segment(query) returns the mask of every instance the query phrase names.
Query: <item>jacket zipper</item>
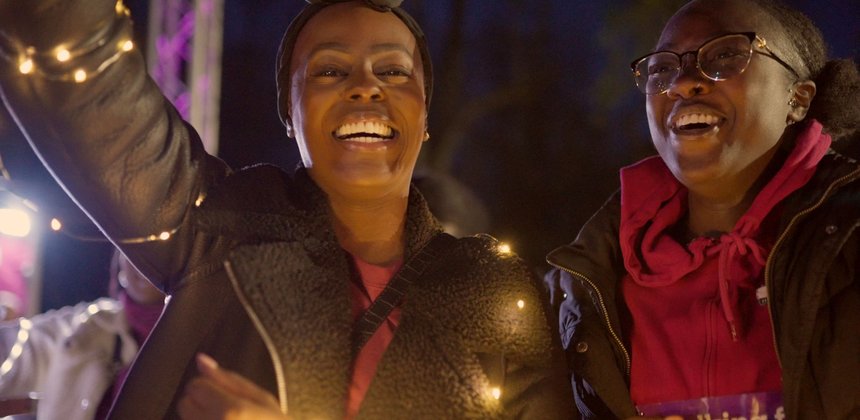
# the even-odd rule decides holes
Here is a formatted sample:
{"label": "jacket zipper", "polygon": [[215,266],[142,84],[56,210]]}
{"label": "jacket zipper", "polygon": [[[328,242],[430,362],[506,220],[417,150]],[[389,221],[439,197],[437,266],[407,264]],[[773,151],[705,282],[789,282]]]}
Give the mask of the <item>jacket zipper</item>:
{"label": "jacket zipper", "polygon": [[613,339],[621,350],[625,360],[625,373],[627,378],[630,379],[631,367],[631,360],[628,351],[613,327],[608,316],[608,312],[602,295],[600,291],[592,281],[586,276],[580,273],[552,263],[549,263],[556,267],[587,282],[597,295],[599,305],[600,305],[605,323]]}
{"label": "jacket zipper", "polygon": [[771,319],[772,340],[774,348],[781,371],[783,369],[782,361],[777,342],[776,325],[771,304],[773,295],[772,284],[769,280],[771,275],[772,263],[779,247],[788,233],[799,219],[815,210],[822,205],[825,200],[830,196],[832,191],[838,186],[840,186],[845,182],[860,175],[860,170],[857,170],[838,179],[831,183],[816,203],[793,216],[787,227],[778,238],[771,251],[765,267],[765,285],[768,295],[767,306],[769,315]]}
{"label": "jacket zipper", "polygon": [[278,397],[281,412],[285,415],[287,414],[287,404],[286,385],[283,370],[283,365],[273,341],[271,337],[265,329],[258,316],[244,294],[239,285],[229,260],[224,265],[232,286],[242,305],[261,337],[268,351],[274,367],[278,392]]}

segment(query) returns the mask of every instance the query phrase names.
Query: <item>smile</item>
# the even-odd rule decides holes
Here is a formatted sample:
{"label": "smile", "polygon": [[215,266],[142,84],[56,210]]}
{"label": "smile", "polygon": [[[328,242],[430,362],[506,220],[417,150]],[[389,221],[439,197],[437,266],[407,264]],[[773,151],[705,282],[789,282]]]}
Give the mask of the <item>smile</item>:
{"label": "smile", "polygon": [[715,127],[721,120],[721,118],[715,115],[706,113],[688,113],[676,115],[671,125],[672,130],[680,134],[690,134],[708,131]]}
{"label": "smile", "polygon": [[375,143],[388,141],[396,137],[397,131],[387,124],[379,121],[362,121],[360,122],[348,123],[339,127],[333,132],[333,136],[339,141],[365,143]]}

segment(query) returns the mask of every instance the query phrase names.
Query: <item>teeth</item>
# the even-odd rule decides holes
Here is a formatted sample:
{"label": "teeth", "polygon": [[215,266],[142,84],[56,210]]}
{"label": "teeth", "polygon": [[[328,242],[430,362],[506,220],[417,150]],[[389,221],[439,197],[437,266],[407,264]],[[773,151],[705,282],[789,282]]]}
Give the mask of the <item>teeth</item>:
{"label": "teeth", "polygon": [[386,138],[378,137],[352,137],[347,140],[350,142],[368,143],[372,143],[383,142],[387,140]]}
{"label": "teeth", "polygon": [[694,114],[685,114],[678,117],[675,122],[675,127],[681,127],[692,124],[699,124],[714,125],[719,121],[719,117],[709,114],[696,113]]}
{"label": "teeth", "polygon": [[[389,138],[393,135],[393,129],[389,126],[383,123],[376,121],[363,121],[359,122],[346,124],[340,127],[336,130],[335,135],[340,138],[360,133],[374,135]],[[365,138],[365,136],[350,140],[360,141],[359,139]],[[377,141],[378,139],[373,140]]]}

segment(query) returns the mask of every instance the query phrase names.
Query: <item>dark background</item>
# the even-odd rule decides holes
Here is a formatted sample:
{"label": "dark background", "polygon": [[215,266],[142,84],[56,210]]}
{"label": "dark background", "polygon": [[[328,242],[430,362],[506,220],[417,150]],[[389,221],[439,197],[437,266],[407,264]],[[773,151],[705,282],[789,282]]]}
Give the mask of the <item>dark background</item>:
{"label": "dark background", "polygon": [[[632,84],[628,62],[652,49],[664,21],[683,1],[616,0],[604,2],[557,0],[405,0],[404,5],[422,25],[430,43],[435,69],[435,90],[430,113],[431,142],[426,142],[418,168],[453,175],[478,196],[490,214],[489,233],[512,244],[515,250],[538,269],[543,269],[543,255],[554,247],[572,241],[579,227],[618,185],[617,169],[652,153],[642,97]],[[219,156],[236,168],[263,161],[290,168],[298,161],[296,146],[286,137],[277,116],[274,77],[275,54],[284,28],[304,3],[298,0],[226,0]],[[102,242],[87,242],[56,233],[43,237],[43,310],[104,295],[110,246]],[[78,232],[93,230],[28,151],[7,118],[0,118],[0,152],[14,179],[26,186],[24,193],[40,204],[43,224],[54,215],[63,215]],[[821,27],[835,57],[860,59],[860,3],[855,0],[811,1],[796,0],[788,2],[807,13]],[[125,0],[136,20],[137,45],[145,45],[147,1]]]}

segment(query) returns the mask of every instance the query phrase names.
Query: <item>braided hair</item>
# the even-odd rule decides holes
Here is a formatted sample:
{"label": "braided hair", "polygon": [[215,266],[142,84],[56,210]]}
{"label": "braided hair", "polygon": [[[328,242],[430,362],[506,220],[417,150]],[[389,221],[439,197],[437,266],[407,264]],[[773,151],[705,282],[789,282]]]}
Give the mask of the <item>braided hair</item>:
{"label": "braided hair", "polygon": [[860,75],[857,64],[851,59],[842,59],[828,60],[827,46],[819,29],[805,14],[786,5],[779,0],[751,0],[755,4],[780,26],[786,39],[791,43],[804,65],[798,69],[800,74],[815,82],[817,91],[808,111],[807,118],[813,118],[821,122],[825,129],[832,137],[834,141],[860,134]]}

